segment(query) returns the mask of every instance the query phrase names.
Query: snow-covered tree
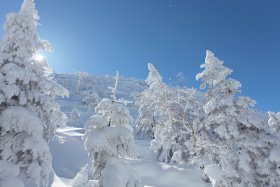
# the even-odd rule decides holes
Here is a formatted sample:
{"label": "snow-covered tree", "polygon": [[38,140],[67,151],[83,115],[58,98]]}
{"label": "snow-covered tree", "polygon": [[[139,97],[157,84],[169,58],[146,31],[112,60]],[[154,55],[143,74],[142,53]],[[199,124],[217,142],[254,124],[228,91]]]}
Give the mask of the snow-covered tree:
{"label": "snow-covered tree", "polygon": [[155,131],[155,139],[151,143],[151,148],[156,154],[161,161],[166,162],[189,162],[193,154],[195,142],[196,141],[194,128],[193,126],[195,122],[196,118],[199,118],[198,111],[199,113],[199,104],[196,97],[197,93],[195,90],[186,88],[184,89],[176,88],[168,86],[165,86],[164,90],[161,90],[162,95],[159,96],[159,102],[157,102],[155,108],[159,116],[158,120],[158,124]]}
{"label": "snow-covered tree", "polygon": [[193,89],[173,87],[167,85],[162,82],[162,78],[157,70],[152,64],[148,64],[149,75],[145,82],[150,86],[140,94],[137,103],[139,106],[139,116],[136,122],[138,130],[143,133],[154,139],[151,143],[151,148],[156,154],[159,159],[164,162],[188,162],[193,152],[193,146],[195,142],[193,123],[198,115],[199,108],[199,103],[196,96],[197,92]]}
{"label": "snow-covered tree", "polygon": [[89,156],[92,161],[94,178],[99,179],[99,187],[109,187],[113,186],[122,187],[133,186],[138,187],[142,186],[140,178],[124,159],[128,157],[135,157],[134,143],[134,139],[131,126],[132,118],[123,100],[117,100],[115,96],[117,86],[114,87],[116,88],[112,90],[112,99],[103,99],[96,108],[96,115],[93,116],[86,122],[85,127],[86,132],[83,138],[84,143]]}
{"label": "snow-covered tree", "polygon": [[[35,113],[30,111],[24,107],[18,106],[11,106],[6,109],[1,113],[0,118],[0,159],[15,165],[14,167],[20,169],[20,175],[32,181],[38,186],[46,186],[48,182],[48,178],[51,170],[52,162],[51,156],[47,142],[43,138],[43,124],[41,120]],[[0,179],[2,174],[0,173]]]}
{"label": "snow-covered tree", "polygon": [[156,105],[156,104],[159,100],[159,95],[161,95],[161,91],[164,89],[165,85],[162,81],[162,77],[158,71],[152,64],[148,63],[148,66],[149,74],[146,80],[145,81],[148,85],[149,87],[145,90],[137,97],[137,101],[136,103],[139,107],[139,115],[136,121],[136,125],[138,132],[139,133],[145,136],[150,138],[154,138],[154,134],[157,123],[157,114],[155,109]]}
{"label": "snow-covered tree", "polygon": [[103,115],[108,119],[109,125],[110,126],[114,127],[117,126],[121,126],[126,127],[126,128],[131,130],[132,132],[132,124],[133,120],[128,109],[126,105],[122,100],[116,101],[113,100],[108,98],[105,98],[101,100],[101,101],[95,109],[97,115],[98,114]]}
{"label": "snow-covered tree", "polygon": [[[229,139],[233,136],[239,136],[237,129],[238,129],[236,119],[237,112],[234,103],[235,95],[238,91],[238,89],[241,85],[238,81],[231,79],[226,79],[228,75],[233,72],[228,68],[223,66],[223,62],[216,58],[212,52],[207,51],[206,56],[205,63],[201,65],[201,68],[204,68],[204,71],[196,75],[196,80],[202,79],[203,81],[201,85],[201,88],[209,87],[205,95],[205,99],[203,109],[205,113],[205,118],[202,123],[200,123],[196,126],[197,130],[201,136],[202,140],[213,142],[218,144],[222,144],[225,139]],[[211,149],[209,148],[212,153],[206,157],[213,157],[209,160],[215,160],[218,156],[216,152],[217,150],[213,148]],[[199,150],[204,152],[198,155],[203,155],[205,150]],[[201,146],[197,147],[201,149]],[[203,144],[203,141],[200,142]]]}
{"label": "snow-covered tree", "polygon": [[160,74],[156,68],[155,68],[153,64],[149,63],[148,64],[148,68],[149,72],[148,76],[146,80],[146,83],[150,86],[155,86],[161,84],[162,80],[162,78]]}
{"label": "snow-covered tree", "polygon": [[38,24],[39,17],[34,4],[33,0],[24,0],[19,13],[12,13],[7,15],[7,19],[4,28],[4,35],[0,49],[0,115],[1,120],[0,123],[0,159],[15,165],[20,171],[20,177],[28,179],[38,186],[47,186],[49,174],[51,171],[51,157],[47,143],[54,136],[57,126],[64,125],[66,121],[66,117],[60,110],[59,106],[54,99],[55,96],[64,96],[68,95],[67,90],[52,80],[49,75],[50,69],[45,58],[39,58],[41,51],[51,50],[50,46],[47,41],[41,40],[36,31]]}
{"label": "snow-covered tree", "polygon": [[133,120],[127,107],[127,104],[131,102],[128,101],[123,99],[116,99],[116,95],[119,77],[118,72],[115,78],[116,78],[116,82],[114,88],[110,88],[112,89],[111,99],[107,98],[102,99],[95,109],[95,113],[100,115],[104,115],[108,120],[109,124],[109,126],[115,127],[116,126],[123,126],[132,131],[132,126]]}
{"label": "snow-covered tree", "polygon": [[275,140],[269,133],[266,119],[263,114],[250,108],[256,103],[248,97],[235,96],[241,85],[238,81],[228,78],[232,71],[228,68],[223,66],[223,62],[216,58],[212,52],[207,51],[206,56],[205,63],[200,66],[205,70],[197,75],[197,79],[203,79],[202,87],[208,86],[203,107],[205,113],[205,117],[200,124],[196,126],[199,137],[198,145],[199,149],[198,155],[202,155],[204,160],[208,160],[211,163],[217,165],[210,165],[206,167],[205,171],[210,178],[214,186],[267,186],[277,186],[279,183],[279,175],[276,171],[276,164],[269,159],[270,152],[275,145]]}
{"label": "snow-covered tree", "polygon": [[65,115],[60,111],[59,106],[54,100],[55,96],[68,96],[68,91],[60,85],[55,82],[47,75],[49,68],[45,58],[38,60],[37,55],[42,51],[51,50],[48,42],[40,39],[36,31],[39,18],[33,0],[24,0],[20,12],[8,14],[4,29],[4,35],[1,47],[1,53],[3,61],[0,63],[1,79],[1,101],[1,110],[4,110],[8,106],[20,105],[25,107],[37,114],[44,123],[44,138],[48,141],[55,131],[57,125],[64,125],[66,121],[65,119]]}
{"label": "snow-covered tree", "polygon": [[269,120],[268,122],[271,127],[277,132],[279,132],[280,130],[280,112],[276,113],[272,112],[268,112],[269,116]]}
{"label": "snow-covered tree", "polygon": [[71,186],[76,187],[86,187],[89,182],[88,175],[88,168],[87,170],[88,165],[86,164],[85,166],[81,168],[81,169],[74,178],[71,183]]}

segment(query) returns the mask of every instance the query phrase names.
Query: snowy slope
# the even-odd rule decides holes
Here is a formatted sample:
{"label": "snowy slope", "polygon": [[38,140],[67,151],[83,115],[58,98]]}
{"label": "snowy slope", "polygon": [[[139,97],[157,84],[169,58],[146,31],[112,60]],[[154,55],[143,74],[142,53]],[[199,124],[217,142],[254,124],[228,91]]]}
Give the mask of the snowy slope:
{"label": "snowy slope", "polygon": [[[202,175],[199,170],[192,166],[179,166],[158,162],[154,154],[150,151],[149,146],[150,141],[144,140],[135,140],[136,147],[139,154],[140,158],[136,160],[131,160],[129,161],[132,166],[139,174],[142,178],[143,182],[146,187],[210,187],[211,185],[206,183],[202,181]],[[54,155],[54,159],[60,161],[54,165],[54,169],[56,173],[60,178],[55,175],[55,180],[52,187],[63,187],[70,186],[71,179],[80,169],[86,163],[90,162],[88,158],[84,149],[83,143],[79,136],[71,136],[76,133],[74,131],[70,132],[68,128],[69,137],[68,135],[66,144],[52,145],[52,154]]]}
{"label": "snowy slope", "polygon": [[[94,108],[99,101],[93,105],[87,105],[82,103],[83,94],[92,91],[96,92],[100,100],[103,98],[110,97],[112,91],[108,88],[114,86],[115,80],[114,76],[94,76],[84,73],[78,73],[74,74],[54,74],[54,80],[69,90],[69,98],[56,98],[61,107],[62,111],[68,116],[68,126],[73,126],[83,129],[76,129],[76,131],[68,131],[67,128],[59,131],[59,133],[63,133],[67,135],[64,144],[60,145],[57,141],[51,142],[50,146],[53,157],[53,166],[57,175],[69,178],[73,178],[87,160],[88,156],[81,141],[79,136],[84,133],[83,128],[87,119],[94,114]],[[133,78],[128,78],[120,77],[116,96],[119,98],[124,98],[131,101],[135,101],[135,94],[142,92],[146,88],[146,84],[144,81]],[[138,108],[132,102],[128,107],[133,117],[137,117]],[[77,119],[73,119],[71,114],[74,109],[79,112],[79,117]]]}
{"label": "snowy slope", "polygon": [[[68,126],[75,126],[57,130],[59,133],[65,136],[65,143],[61,144],[56,141],[51,142],[50,146],[53,157],[53,168],[55,172],[53,187],[65,187],[70,186],[71,180],[80,170],[86,163],[91,164],[84,147],[81,137],[84,133],[83,127],[85,122],[94,112],[94,105],[90,106],[86,105],[81,102],[83,95],[86,91],[95,90],[100,98],[110,97],[110,89],[107,88],[114,85],[114,77],[110,76],[94,76],[86,75],[81,78],[81,75],[77,74],[56,74],[54,79],[69,90],[70,94],[69,98],[59,98],[57,99],[60,104],[62,109],[67,115],[69,119]],[[158,162],[155,156],[149,148],[150,142],[146,140],[135,140],[136,147],[140,157],[139,159],[129,161],[132,166],[142,177],[143,183],[148,187],[202,187],[211,186],[210,184],[206,184],[201,180],[202,174],[194,166],[176,166]],[[143,91],[147,87],[144,81],[131,78],[125,78],[121,77],[120,79],[117,97],[127,99],[131,101],[135,100],[134,95]],[[129,109],[135,119],[136,118],[138,109],[133,103],[129,105]],[[79,112],[79,119],[72,119],[71,114],[74,108]],[[96,182],[95,181],[91,181],[92,185]]]}
{"label": "snowy slope", "polygon": [[[55,80],[69,90],[70,95],[69,98],[57,98],[63,112],[66,113],[69,119],[68,124],[70,126],[74,126],[83,127],[85,122],[94,112],[94,108],[96,105],[89,106],[82,103],[82,98],[84,93],[91,91],[95,91],[99,97],[99,101],[103,98],[108,98],[111,94],[111,90],[108,88],[114,86],[115,82],[114,76],[94,76],[84,73],[78,74],[55,74],[54,77]],[[135,94],[142,92],[146,88],[146,84],[143,80],[139,80],[134,78],[128,78],[120,77],[119,82],[117,94],[116,93],[117,98],[123,98],[131,101],[135,101]],[[136,118],[138,109],[133,103],[128,106],[132,116]],[[80,115],[78,119],[73,120],[71,117],[71,113],[75,107]]]}

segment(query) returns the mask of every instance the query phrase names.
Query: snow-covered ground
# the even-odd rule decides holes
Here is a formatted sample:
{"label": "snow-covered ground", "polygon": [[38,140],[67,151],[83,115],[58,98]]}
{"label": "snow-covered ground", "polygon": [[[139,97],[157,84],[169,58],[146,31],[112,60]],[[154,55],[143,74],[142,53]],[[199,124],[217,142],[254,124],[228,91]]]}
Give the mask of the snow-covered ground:
{"label": "snow-covered ground", "polygon": [[[210,187],[211,185],[206,183],[202,181],[202,176],[201,172],[196,168],[192,166],[184,166],[172,165],[160,162],[156,158],[149,148],[150,144],[149,140],[135,140],[136,148],[139,155],[139,159],[129,161],[132,166],[139,174],[142,178],[143,184],[147,187]],[[51,143],[51,149],[53,157],[53,163],[54,171],[58,175],[54,177],[54,182],[51,187],[70,187],[71,180],[76,174],[80,169],[83,166],[87,163],[91,164],[90,163],[81,138],[82,133],[81,133],[79,128],[71,128],[67,127],[69,128],[62,130],[61,128],[59,131],[64,133],[66,137],[66,141],[63,145],[56,142]],[[91,181],[91,184],[94,184],[94,181]]]}
{"label": "snow-covered ground", "polygon": [[[95,105],[88,106],[81,102],[84,92],[94,90],[101,99],[105,97],[110,97],[111,91],[107,88],[114,85],[114,77],[110,76],[94,76],[83,74],[74,74],[57,74],[55,77],[56,81],[60,83],[69,90],[70,94],[69,98],[58,98],[58,102],[60,103],[62,109],[67,115],[69,119],[68,125],[73,127],[67,127],[63,129],[58,129],[58,133],[65,137],[65,141],[62,145],[57,141],[53,141],[50,145],[51,152],[53,157],[53,168],[55,172],[53,187],[69,187],[72,180],[75,176],[86,163],[91,164],[81,138],[84,133],[84,123],[94,112]],[[136,160],[129,160],[130,164],[142,177],[143,184],[147,187],[206,187],[211,185],[202,181],[202,173],[197,168],[192,166],[172,165],[160,162],[156,158],[154,154],[150,149],[150,140],[135,140],[136,148],[140,158]],[[117,97],[126,99],[132,101],[136,100],[134,96],[142,91],[146,88],[145,82],[137,79],[121,77],[118,88]],[[132,103],[128,107],[133,117],[136,118],[138,114],[137,115],[138,108]],[[76,108],[80,116],[76,119],[71,119],[71,113],[74,108]],[[94,186],[95,181],[91,181],[91,185]]]}

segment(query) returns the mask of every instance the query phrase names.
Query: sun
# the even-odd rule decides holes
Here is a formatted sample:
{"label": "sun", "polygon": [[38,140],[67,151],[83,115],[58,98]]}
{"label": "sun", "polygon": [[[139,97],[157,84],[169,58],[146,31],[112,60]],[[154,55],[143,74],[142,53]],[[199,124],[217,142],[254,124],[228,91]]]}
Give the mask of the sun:
{"label": "sun", "polygon": [[34,55],[33,59],[38,62],[41,62],[46,58],[41,54],[38,53]]}

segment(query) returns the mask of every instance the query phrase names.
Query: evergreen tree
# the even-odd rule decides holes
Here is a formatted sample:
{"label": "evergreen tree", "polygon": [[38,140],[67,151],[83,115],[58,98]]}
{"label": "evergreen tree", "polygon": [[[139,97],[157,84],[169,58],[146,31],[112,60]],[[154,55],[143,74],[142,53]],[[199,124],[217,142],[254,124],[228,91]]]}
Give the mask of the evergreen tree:
{"label": "evergreen tree", "polygon": [[49,174],[51,171],[51,157],[47,143],[54,137],[57,126],[63,126],[66,121],[65,115],[60,111],[59,106],[54,100],[54,96],[67,96],[68,92],[63,87],[56,83],[50,78],[48,65],[45,58],[38,58],[39,52],[51,49],[48,42],[40,39],[36,31],[38,24],[39,17],[34,4],[33,0],[24,0],[19,13],[11,13],[7,15],[7,19],[4,28],[4,36],[1,44],[0,53],[0,119],[0,159],[15,165],[19,170],[19,176],[27,179],[38,186],[47,186]]}
{"label": "evergreen tree", "polygon": [[149,63],[148,66],[149,74],[146,80],[145,81],[148,85],[149,87],[140,94],[137,99],[136,103],[139,107],[139,115],[136,121],[136,125],[138,132],[144,136],[148,137],[152,139],[154,138],[154,133],[156,128],[158,117],[155,108],[161,94],[160,92],[164,89],[164,83],[162,82],[162,78],[158,71],[157,70],[153,65]]}
{"label": "evergreen tree", "polygon": [[159,159],[161,161],[169,163],[170,162],[190,162],[191,158],[194,153],[195,137],[195,132],[193,126],[197,117],[198,119],[199,103],[197,102],[196,91],[192,89],[183,89],[167,86],[162,90],[159,91],[163,93],[160,96],[155,108],[159,115],[158,125],[156,126],[155,135],[155,139],[151,143],[151,149],[155,152]]}
{"label": "evergreen tree", "polygon": [[138,175],[129,165],[124,159],[128,157],[135,157],[134,144],[134,139],[131,126],[132,118],[123,100],[117,100],[115,95],[116,95],[118,80],[118,76],[117,74],[115,87],[112,90],[111,100],[106,98],[101,101],[96,108],[96,115],[93,116],[86,122],[85,127],[86,132],[83,138],[86,150],[88,151],[89,156],[92,161],[94,178],[99,179],[99,183],[100,187],[109,187],[113,186],[118,187],[125,187],[130,186],[141,187],[141,181]]}
{"label": "evergreen tree", "polygon": [[196,97],[197,94],[195,90],[184,88],[184,89],[172,87],[167,85],[162,82],[162,78],[157,70],[152,64],[148,64],[149,75],[146,81],[149,86],[149,88],[142,92],[139,98],[138,105],[140,106],[139,111],[139,116],[136,123],[139,130],[153,139],[151,143],[151,148],[153,152],[155,152],[160,161],[167,162],[189,162],[190,158],[193,153],[193,146],[195,142],[193,123],[198,115],[197,115],[199,103]]}
{"label": "evergreen tree", "polygon": [[197,75],[197,79],[203,79],[202,87],[208,86],[203,107],[205,113],[205,117],[200,125],[197,126],[197,130],[199,139],[200,154],[211,163],[216,165],[210,165],[206,167],[205,172],[210,178],[214,186],[260,186],[277,186],[279,183],[279,176],[276,171],[275,163],[271,162],[269,158],[271,150],[275,144],[275,139],[269,134],[268,125],[263,114],[250,108],[256,103],[248,97],[235,96],[241,85],[238,81],[226,77],[231,74],[232,70],[223,66],[223,62],[216,58],[212,52],[207,51],[206,56],[205,63],[200,66],[205,70]]}

